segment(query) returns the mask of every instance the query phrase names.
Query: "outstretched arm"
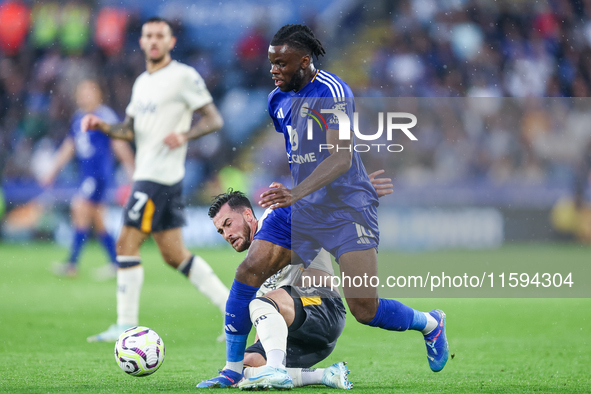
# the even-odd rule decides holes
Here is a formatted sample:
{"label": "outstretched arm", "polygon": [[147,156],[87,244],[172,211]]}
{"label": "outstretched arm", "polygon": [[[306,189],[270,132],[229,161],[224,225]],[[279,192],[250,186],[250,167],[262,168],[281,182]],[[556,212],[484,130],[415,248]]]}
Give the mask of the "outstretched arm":
{"label": "outstretched arm", "polygon": [[128,116],[125,119],[122,123],[113,124],[109,124],[93,114],[87,114],[82,118],[81,125],[82,132],[89,130],[99,130],[110,137],[115,139],[119,139],[127,141],[133,141],[134,137],[134,119]]}
{"label": "outstretched arm", "polygon": [[41,186],[45,187],[50,186],[54,182],[57,175],[66,164],[71,160],[75,153],[75,146],[74,141],[72,137],[67,137],[63,142],[60,147],[55,157],[54,163],[51,169],[40,180]]}
{"label": "outstretched arm", "polygon": [[164,139],[164,143],[172,149],[180,147],[189,140],[199,138],[222,128],[224,123],[222,117],[214,103],[209,103],[195,111],[201,116],[198,122],[186,133],[178,133],[172,132]]}

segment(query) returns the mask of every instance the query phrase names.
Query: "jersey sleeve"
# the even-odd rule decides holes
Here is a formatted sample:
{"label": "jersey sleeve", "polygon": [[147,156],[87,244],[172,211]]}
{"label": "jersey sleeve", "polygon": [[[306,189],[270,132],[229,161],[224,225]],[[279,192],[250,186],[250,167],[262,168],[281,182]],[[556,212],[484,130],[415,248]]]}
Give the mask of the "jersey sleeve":
{"label": "jersey sleeve", "polygon": [[137,79],[132,89],[132,92],[130,101],[125,111],[126,116],[130,117],[131,118],[135,118],[136,114],[135,107],[135,86],[137,83]]}
{"label": "jersey sleeve", "polygon": [[[355,107],[353,94],[348,85],[337,77],[326,73],[322,73],[317,77],[322,79],[322,83],[325,87],[321,91],[321,108],[326,109],[338,110],[346,113],[350,121],[352,127]],[[327,124],[329,129],[339,129],[339,122],[336,115],[327,114],[326,118]]]}
{"label": "jersey sleeve", "polygon": [[213,98],[207,88],[204,81],[200,75],[195,69],[188,67],[185,84],[181,94],[182,98],[190,109],[193,111],[213,102]]}

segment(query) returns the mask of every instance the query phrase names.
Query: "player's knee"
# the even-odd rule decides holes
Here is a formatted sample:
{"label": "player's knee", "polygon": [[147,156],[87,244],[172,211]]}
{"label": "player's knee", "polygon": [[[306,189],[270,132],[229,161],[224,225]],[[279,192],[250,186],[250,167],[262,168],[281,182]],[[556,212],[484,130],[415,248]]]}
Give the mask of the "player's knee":
{"label": "player's knee", "polygon": [[126,250],[125,246],[125,242],[120,238],[119,238],[116,243],[116,251],[117,255],[124,255],[125,250]]}
{"label": "player's knee", "polygon": [[174,268],[178,268],[183,261],[184,261],[183,256],[179,255],[180,254],[175,251],[161,250],[161,254],[166,264],[167,264]]}
{"label": "player's knee", "polygon": [[361,300],[357,299],[356,301],[348,300],[349,307],[352,314],[358,322],[363,324],[367,324],[374,318],[377,311],[377,306],[374,300],[369,301]]}
{"label": "player's knee", "polygon": [[128,240],[120,237],[117,241],[116,246],[116,254],[126,256],[139,255],[139,245],[136,245]]}
{"label": "player's knee", "polygon": [[289,326],[293,323],[295,316],[295,310],[294,301],[290,294],[284,289],[280,288],[269,292],[264,296],[271,299],[277,304],[280,313],[284,319],[287,325]]}
{"label": "player's knee", "polygon": [[351,312],[357,321],[362,324],[367,324],[372,320],[375,315],[375,313],[372,314],[366,311],[360,309],[358,310],[353,310],[352,308]]}
{"label": "player's knee", "polygon": [[266,364],[266,360],[261,354],[257,353],[247,353],[249,352],[245,353],[244,364],[245,367],[260,367],[265,365]]}

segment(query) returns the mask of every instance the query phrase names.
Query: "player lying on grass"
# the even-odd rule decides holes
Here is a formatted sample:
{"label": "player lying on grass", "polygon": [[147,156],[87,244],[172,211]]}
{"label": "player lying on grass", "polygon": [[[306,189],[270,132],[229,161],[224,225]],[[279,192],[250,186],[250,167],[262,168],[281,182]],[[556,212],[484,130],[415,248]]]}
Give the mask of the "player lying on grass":
{"label": "player lying on grass", "polygon": [[[301,276],[307,276],[316,283],[322,283],[323,278],[333,275],[332,263],[327,252],[323,250],[306,270],[297,261],[284,268],[265,281],[258,291],[257,296],[250,304],[250,317],[257,331],[257,342],[246,349],[244,377],[247,379],[261,372],[268,359],[279,358],[284,362],[295,387],[313,384],[324,384],[329,387],[347,389],[352,387],[347,377],[348,371],[344,363],[336,363],[326,369],[309,369],[314,365],[323,360],[332,352],[345,324],[345,309],[339,294],[330,288],[291,287],[301,283]],[[242,192],[230,190],[217,196],[210,206],[209,215],[220,234],[237,252],[247,251],[255,234],[258,230],[265,231],[264,215],[260,222],[255,218],[251,203]],[[287,355],[281,349],[287,349]]]}
{"label": "player lying on grass", "polygon": [[[300,25],[284,25],[272,38],[268,51],[271,75],[276,87],[268,97],[268,110],[276,130],[284,135],[286,151],[291,171],[292,190],[276,182],[260,197],[259,206],[273,209],[265,218],[289,238],[282,245],[257,234],[247,258],[238,266],[226,306],[225,325],[234,327],[232,331],[226,330],[226,368],[216,377],[201,383],[224,388],[230,380],[242,378],[243,353],[250,328],[249,305],[261,284],[271,275],[290,264],[293,250],[308,266],[322,248],[334,256],[339,265],[341,274],[351,277],[376,277],[379,234],[377,211],[378,197],[357,151],[351,147],[356,140],[350,127],[355,111],[354,97],[349,86],[336,75],[314,68],[313,56],[325,55],[325,49],[308,26]],[[396,300],[380,298],[376,287],[370,285],[355,287],[354,282],[343,286],[343,292],[352,315],[362,324],[392,331],[418,330],[425,342],[429,367],[434,372],[441,371],[447,362],[449,352],[446,334],[446,315],[438,308],[428,312],[418,311]],[[251,378],[258,387],[279,387],[289,377],[280,364],[268,362],[266,372]],[[311,113],[327,115],[323,122],[313,123]]]}
{"label": "player lying on grass", "polygon": [[[312,283],[326,283],[325,278],[329,279],[334,273],[329,255],[323,249],[306,270],[295,258],[291,265],[285,267],[265,281],[257,293],[257,297],[249,305],[251,319],[257,331],[258,342],[246,349],[244,357],[244,379],[240,384],[240,388],[250,388],[250,378],[262,372],[267,362],[284,364],[293,381],[293,387],[315,384],[323,384],[330,387],[348,389],[353,387],[347,379],[348,371],[345,363],[336,363],[325,369],[309,369],[314,365],[327,357],[333,350],[344,326],[345,320],[345,309],[338,293],[329,288],[291,287],[300,283],[303,276]],[[265,228],[265,218],[268,210],[258,222],[253,213],[251,203],[245,195],[238,191],[230,191],[216,197],[210,206],[209,215],[218,231],[239,253],[249,249],[257,232],[267,233],[274,230]],[[375,178],[385,171],[379,170],[370,175],[373,184],[380,196],[391,194],[393,190],[390,178]],[[285,382],[286,387],[290,387],[291,382]],[[197,387],[210,387],[204,384]]]}

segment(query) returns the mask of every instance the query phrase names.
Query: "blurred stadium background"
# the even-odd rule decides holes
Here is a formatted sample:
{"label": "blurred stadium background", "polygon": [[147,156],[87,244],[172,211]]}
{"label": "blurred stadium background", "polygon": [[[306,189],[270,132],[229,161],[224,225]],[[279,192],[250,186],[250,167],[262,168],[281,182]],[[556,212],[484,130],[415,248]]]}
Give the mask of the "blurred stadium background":
{"label": "blurred stadium background", "polygon": [[[259,0],[215,1],[161,0],[0,1],[0,110],[1,238],[5,243],[48,238],[65,244],[71,239],[67,205],[79,182],[73,162],[60,175],[53,189],[44,192],[38,183],[67,131],[74,108],[73,89],[82,78],[97,78],[105,90],[107,103],[123,117],[134,79],[146,68],[138,43],[142,21],[157,14],[173,21],[178,42],[172,57],[195,67],[202,74],[226,122],[222,131],[190,143],[184,193],[190,208],[185,235],[190,246],[218,245],[221,240],[207,224],[204,207],[212,196],[232,186],[254,196],[274,180],[290,183],[281,136],[274,132],[267,114],[267,95],[272,88],[267,57],[268,42],[278,27],[287,23],[308,23],[327,48],[327,56],[318,62],[320,67],[336,73],[351,85],[357,97],[422,97],[418,106],[432,109],[418,119],[416,144],[405,143],[405,153],[386,156],[362,154],[369,171],[384,167],[395,183],[395,194],[382,200],[383,247],[418,249],[453,247],[490,248],[512,241],[591,240],[591,221],[584,202],[587,184],[591,116],[589,96],[591,85],[591,0],[550,1],[384,0],[284,1]],[[122,170],[118,170],[117,183],[110,192],[109,226],[117,232],[120,214],[119,201],[127,180]]]}

